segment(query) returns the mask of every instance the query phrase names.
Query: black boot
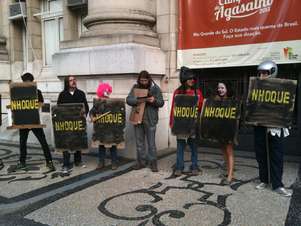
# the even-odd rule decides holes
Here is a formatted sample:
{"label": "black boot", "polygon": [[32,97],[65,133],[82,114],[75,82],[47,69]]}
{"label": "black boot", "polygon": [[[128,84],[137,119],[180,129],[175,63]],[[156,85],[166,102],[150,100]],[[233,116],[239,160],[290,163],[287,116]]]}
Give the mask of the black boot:
{"label": "black boot", "polygon": [[139,170],[143,168],[145,168],[145,164],[138,160],[136,163],[137,164],[133,166],[134,171],[135,170]]}
{"label": "black boot", "polygon": [[151,171],[154,172],[158,172],[157,161],[155,160],[153,161],[151,161],[150,166]]}

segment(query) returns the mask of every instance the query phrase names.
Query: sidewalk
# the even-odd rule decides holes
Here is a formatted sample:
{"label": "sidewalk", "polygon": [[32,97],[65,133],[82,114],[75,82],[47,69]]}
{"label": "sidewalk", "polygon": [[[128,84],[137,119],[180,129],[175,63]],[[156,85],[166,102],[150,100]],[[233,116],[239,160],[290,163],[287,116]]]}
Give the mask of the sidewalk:
{"label": "sidewalk", "polygon": [[[18,146],[0,145],[0,155],[6,166],[0,170],[0,225],[71,225],[94,225],[188,225],[254,225],[258,226],[273,225],[300,225],[301,186],[298,180],[295,184],[298,173],[300,159],[292,158],[287,158],[284,168],[284,182],[286,187],[294,189],[293,198],[285,198],[276,194],[269,189],[260,191],[253,189],[257,181],[258,168],[252,153],[235,151],[235,182],[230,186],[221,185],[219,175],[222,171],[222,157],[219,150],[208,148],[200,148],[199,153],[200,164],[203,174],[199,176],[184,175],[180,177],[173,177],[172,168],[175,162],[175,153],[172,152],[161,157],[159,161],[159,173],[152,173],[148,168],[137,171],[132,171],[133,161],[122,160],[119,168],[115,171],[110,170],[108,159],[108,167],[102,171],[95,170],[97,162],[96,152],[83,157],[87,167],[74,168],[70,176],[64,177],[58,172],[48,172],[45,166],[43,154],[40,149],[34,148],[28,149],[30,171],[11,172],[18,159]],[[62,159],[60,155],[54,155],[55,168],[60,169]],[[190,156],[186,153],[186,169],[188,169]]]}

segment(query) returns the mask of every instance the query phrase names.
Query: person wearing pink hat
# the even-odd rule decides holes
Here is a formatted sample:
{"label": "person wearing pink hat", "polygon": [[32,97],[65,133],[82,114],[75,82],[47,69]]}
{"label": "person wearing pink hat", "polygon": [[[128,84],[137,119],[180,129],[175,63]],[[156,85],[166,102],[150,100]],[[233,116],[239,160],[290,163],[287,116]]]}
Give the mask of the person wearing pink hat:
{"label": "person wearing pink hat", "polygon": [[[112,92],[112,88],[110,84],[106,83],[100,83],[96,91],[97,98],[101,99],[105,99],[109,98],[109,97]],[[97,167],[97,169],[101,169],[105,167],[105,161],[106,151],[106,147],[103,145],[99,145],[98,152],[99,161]],[[111,168],[112,170],[116,170],[118,168],[117,157],[117,149],[116,145],[112,145],[111,149],[110,147],[111,164]],[[93,118],[96,114],[96,109],[95,104],[90,111],[89,114],[90,118],[93,119]]]}

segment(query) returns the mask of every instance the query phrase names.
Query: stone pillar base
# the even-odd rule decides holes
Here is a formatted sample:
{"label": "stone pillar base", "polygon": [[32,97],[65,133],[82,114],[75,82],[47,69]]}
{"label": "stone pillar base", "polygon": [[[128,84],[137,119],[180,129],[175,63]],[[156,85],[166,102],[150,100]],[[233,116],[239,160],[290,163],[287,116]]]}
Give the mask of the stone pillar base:
{"label": "stone pillar base", "polygon": [[61,50],[53,56],[54,67],[56,70],[58,76],[77,75],[93,75],[116,74],[129,74],[138,73],[142,70],[146,70],[152,74],[165,75],[165,54],[158,48],[132,43],[128,43],[126,44],[120,44],[103,46],[67,49],[63,49]]}
{"label": "stone pillar base", "polygon": [[[113,88],[113,92],[112,97],[125,98],[128,94],[132,86],[136,81],[138,73],[143,70],[147,70],[152,75],[155,82],[159,85],[162,77],[165,73],[165,54],[160,48],[133,43],[124,43],[120,44],[106,45],[93,47],[73,48],[62,49],[52,57],[57,76],[65,76],[70,75],[79,76],[78,83],[79,87],[89,93],[88,99],[91,108],[93,94],[96,90],[97,84],[101,81],[109,82]],[[168,147],[168,140],[166,139],[168,131],[167,104],[160,111],[160,117],[157,133],[157,146],[158,150],[163,149]],[[132,159],[136,159],[136,145],[133,125],[127,122],[125,131],[126,149],[119,152],[120,155]],[[92,131],[92,126],[90,123],[88,130],[88,137],[91,137]],[[127,105],[127,117],[132,108]]]}

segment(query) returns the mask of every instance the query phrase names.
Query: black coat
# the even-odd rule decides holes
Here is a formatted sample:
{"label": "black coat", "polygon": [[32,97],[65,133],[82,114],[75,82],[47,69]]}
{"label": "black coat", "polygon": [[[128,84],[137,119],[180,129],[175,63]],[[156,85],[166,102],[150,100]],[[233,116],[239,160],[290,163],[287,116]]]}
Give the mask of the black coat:
{"label": "black coat", "polygon": [[38,95],[38,102],[40,103],[44,103],[44,99],[42,93],[39,89],[37,89]]}
{"label": "black coat", "polygon": [[89,107],[87,101],[86,96],[84,92],[78,89],[75,89],[73,95],[67,90],[62,91],[59,95],[57,102],[57,104],[72,103],[83,103],[85,107],[85,110],[86,116],[89,111]]}

